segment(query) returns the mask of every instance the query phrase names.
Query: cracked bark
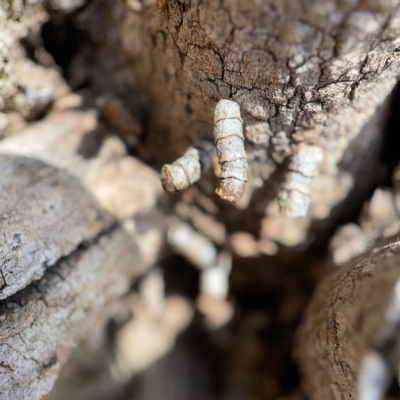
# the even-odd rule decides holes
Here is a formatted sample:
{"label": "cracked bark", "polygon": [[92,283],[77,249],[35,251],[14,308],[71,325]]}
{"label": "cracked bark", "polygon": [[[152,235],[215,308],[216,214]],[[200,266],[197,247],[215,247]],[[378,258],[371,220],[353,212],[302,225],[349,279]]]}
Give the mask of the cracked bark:
{"label": "cracked bark", "polygon": [[131,280],[143,272],[145,266],[141,260],[135,237],[118,227],[100,236],[86,249],[78,249],[48,270],[38,283],[32,284],[0,304],[2,323],[0,330],[0,392],[3,400],[41,399],[52,387],[61,367],[74,347],[83,339],[94,322],[102,319],[107,320],[107,304],[121,296],[129,289]]}
{"label": "cracked bark", "polygon": [[[249,162],[249,194],[242,206],[246,211],[228,208],[214,200],[219,221],[236,220],[236,226],[244,226],[250,215],[262,225],[259,237],[293,247],[308,242],[306,232],[312,220],[327,220],[330,227],[338,213],[345,213],[351,199],[348,194],[366,190],[374,184],[382,139],[382,128],[387,100],[399,77],[400,11],[396,2],[363,0],[338,3],[332,0],[261,2],[245,0],[204,1],[170,0],[160,14],[153,0],[119,2],[93,1],[77,11],[85,2],[52,0],[46,6],[61,16],[76,10],[72,22],[88,35],[88,40],[69,66],[70,83],[74,88],[88,85],[98,99],[98,108],[111,125],[142,158],[160,165],[180,157],[190,145],[212,137],[212,109],[221,98],[231,98],[240,104],[246,126],[246,146]],[[9,169],[7,192],[13,182],[20,191],[35,193],[27,208],[16,190],[13,198],[21,218],[7,215],[2,268],[1,296],[15,298],[35,292],[39,298],[16,307],[18,311],[5,313],[10,328],[3,349],[6,362],[2,361],[4,377],[11,379],[10,370],[25,363],[35,370],[47,366],[40,374],[28,379],[28,370],[22,369],[21,379],[9,380],[15,398],[38,398],[49,389],[61,364],[87,326],[90,312],[74,320],[74,303],[68,288],[96,274],[77,274],[86,255],[99,253],[99,267],[107,274],[111,267],[102,247],[90,241],[103,237],[105,242],[120,230],[119,221],[145,211],[157,202],[158,178],[150,169],[126,155],[114,137],[98,149],[98,157],[86,154],[85,141],[95,129],[96,115],[65,110],[0,143],[1,160]],[[2,59],[10,61],[0,65],[10,77],[0,89],[0,122],[7,119],[9,125],[0,129],[5,137],[14,133],[30,120],[43,115],[54,100],[67,90],[52,62],[37,53],[28,61],[23,46],[24,40],[38,39],[40,26],[48,15],[41,1],[26,3],[5,1],[1,13],[5,43],[0,49]],[[299,241],[288,240],[285,234],[292,226],[265,207],[276,201],[278,189],[285,178],[286,161],[295,145],[302,142],[319,146],[324,154],[324,161],[314,183],[309,218],[294,225],[301,232]],[[65,342],[58,342],[40,357],[27,347],[20,335],[29,335],[31,328],[41,338],[59,313],[63,313],[56,334]],[[59,282],[51,271],[64,271],[61,257],[72,261],[75,271]],[[125,233],[120,233],[114,256],[125,254]],[[49,317],[42,323],[34,318],[37,311],[28,307],[43,307]],[[57,296],[57,284],[68,299],[63,308],[45,306],[65,301]],[[31,165],[30,175],[14,175],[21,166]],[[38,258],[25,259],[23,250],[29,245]],[[54,201],[56,209],[42,207],[49,195]],[[281,232],[270,233],[272,224],[282,224]],[[53,236],[54,227],[48,225],[61,220],[59,231]],[[63,331],[71,319],[68,341]],[[87,281],[88,292],[101,296]],[[22,380],[28,386],[27,393],[20,393]],[[26,352],[26,359],[16,351],[20,345]],[[90,298],[81,298],[90,311]],[[52,179],[61,183],[50,190]],[[124,291],[117,289],[109,297],[117,296]],[[51,71],[52,79],[41,78]],[[35,50],[43,48],[33,40]],[[4,212],[11,203],[5,199]],[[121,272],[126,268],[122,257]],[[107,195],[118,191],[119,197]],[[88,249],[78,248],[86,242]],[[39,286],[32,281],[41,278]],[[26,71],[36,71],[36,77]],[[121,118],[115,116],[119,109]]]}

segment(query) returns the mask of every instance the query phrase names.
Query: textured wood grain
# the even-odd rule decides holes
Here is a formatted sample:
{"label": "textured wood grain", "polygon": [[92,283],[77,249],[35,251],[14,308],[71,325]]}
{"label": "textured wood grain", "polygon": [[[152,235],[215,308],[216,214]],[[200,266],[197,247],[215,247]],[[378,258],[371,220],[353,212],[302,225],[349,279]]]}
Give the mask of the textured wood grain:
{"label": "textured wood grain", "polygon": [[[123,136],[136,135],[126,139],[142,158],[160,165],[180,157],[189,146],[203,138],[211,139],[213,106],[222,98],[231,98],[240,105],[246,125],[246,150],[250,159],[247,203],[250,213],[229,213],[219,221],[233,220],[237,226],[246,226],[250,214],[255,225],[264,227],[260,235],[290,247],[305,244],[310,219],[334,219],[335,213],[346,212],[349,192],[358,193],[372,186],[378,169],[386,102],[399,77],[400,20],[398,3],[384,0],[338,1],[332,0],[301,1],[211,0],[160,0],[158,10],[153,0],[118,2],[95,0],[67,20],[85,34],[87,41],[69,69],[71,85],[109,96],[114,106],[101,107],[103,114]],[[78,247],[109,235],[109,227],[157,202],[157,185],[149,184],[152,171],[142,181],[139,165],[124,153],[116,142],[107,140],[98,147],[84,144],[96,127],[95,115],[71,113],[38,123],[40,128],[3,145],[4,157],[24,159],[31,164],[29,179],[21,173],[20,192],[13,199],[20,216],[38,229],[40,240],[35,242],[32,233],[23,244],[23,252],[34,242],[33,251],[45,258],[26,265],[16,280],[8,271],[1,286],[11,298],[2,303],[13,307],[12,299],[45,284],[53,269],[44,269],[52,263],[58,268],[61,257],[69,258],[96,247],[94,243],[86,250]],[[299,353],[309,395],[318,398],[354,398],[358,372],[364,355],[379,342],[379,327],[397,279],[397,248],[384,250],[340,271],[321,285],[305,319]],[[16,110],[23,121],[40,117],[57,95],[48,86],[39,62],[27,59],[19,43],[29,35],[38,39],[41,23],[48,17],[40,1],[27,4],[17,1],[5,1],[1,16],[6,32],[18,32],[12,35],[0,35],[6,39],[0,51],[3,60],[11,60],[1,64],[0,109],[7,115]],[[69,321],[78,304],[62,300],[63,308],[51,307],[46,320],[40,318],[43,305],[37,300],[27,302],[23,313],[6,312],[8,330],[2,365],[5,382],[11,383],[13,398],[34,398],[46,392],[54,378],[50,371],[59,367],[43,346],[41,359],[25,338],[48,338],[46,345],[53,350],[53,335],[46,336],[52,321]],[[285,161],[297,143],[315,144],[324,152],[324,161],[314,182],[309,218],[289,224],[273,215],[273,203],[284,177]],[[76,213],[71,220],[84,223],[83,236],[73,235],[78,226],[66,225],[61,239],[54,238],[53,258],[45,255],[46,219],[38,216],[45,197],[71,194],[69,188],[78,188],[80,202],[91,211],[81,219],[70,203],[57,202],[57,216],[65,219],[69,211]],[[7,255],[22,254],[9,232],[25,226],[16,217],[7,228]],[[130,115],[130,111],[144,122],[145,130],[135,129],[134,135],[117,116]],[[52,1],[47,6],[62,15],[81,5],[80,1]],[[68,335],[72,342],[80,329],[84,332],[86,319],[82,317]],[[38,173],[39,202],[33,202],[33,173]],[[53,282],[36,295],[52,304],[45,293],[52,293]],[[59,191],[49,191],[50,175],[62,185]],[[98,210],[105,215],[103,225],[89,213]],[[57,360],[64,360],[63,343],[58,343]],[[298,231],[298,240],[288,241],[285,235]],[[32,195],[26,198],[21,190],[25,182]],[[79,301],[90,306],[91,300],[74,295]],[[261,189],[252,203],[250,191]],[[49,173],[49,178],[40,174],[40,166]],[[84,289],[97,293],[88,282]],[[57,319],[64,309],[71,313]],[[42,276],[40,281],[22,288]],[[64,241],[72,234],[72,243]],[[74,258],[74,268],[81,264]],[[67,349],[73,345],[65,339]],[[76,277],[80,283],[85,274]],[[36,211],[28,212],[32,204]],[[39,73],[30,75],[28,69]]]}
{"label": "textured wood grain", "polygon": [[[351,263],[332,274],[319,285],[305,314],[298,338],[297,355],[303,376],[304,389],[309,399],[357,399],[359,395],[358,388],[365,358],[385,345],[387,341],[393,339],[393,325],[388,330],[388,319],[399,320],[398,308],[389,312],[395,296],[396,286],[400,278],[400,242],[395,243],[373,251],[359,262]],[[386,391],[384,385],[380,390]]]}

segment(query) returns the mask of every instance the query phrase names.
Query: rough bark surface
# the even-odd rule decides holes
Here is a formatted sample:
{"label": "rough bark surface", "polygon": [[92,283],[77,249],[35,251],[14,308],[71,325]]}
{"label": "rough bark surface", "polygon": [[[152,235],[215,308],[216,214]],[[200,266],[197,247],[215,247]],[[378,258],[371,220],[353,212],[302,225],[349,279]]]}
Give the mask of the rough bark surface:
{"label": "rough bark surface", "polygon": [[20,129],[28,122],[35,120],[45,114],[54,100],[68,93],[69,89],[65,82],[62,78],[60,72],[51,56],[44,49],[40,35],[42,26],[48,19],[48,14],[44,7],[43,1],[34,0],[26,2],[22,1],[0,0],[0,77],[1,81],[0,90],[0,138],[7,136]]}
{"label": "rough bark surface", "polygon": [[[141,273],[155,261],[162,242],[163,216],[155,211],[157,221],[143,219],[153,206],[161,189],[157,174],[134,158],[128,157],[121,142],[116,137],[97,138],[97,147],[86,145],[97,125],[93,111],[64,110],[54,113],[48,118],[5,140],[0,143],[0,163],[2,171],[1,225],[2,233],[2,278],[1,297],[6,299],[1,302],[0,353],[0,393],[2,399],[39,399],[50,390],[70,352],[99,318],[106,321],[106,306],[129,289],[133,278]],[[94,153],[90,155],[86,154],[87,147]],[[139,221],[132,220],[133,216],[139,216]]]}
{"label": "rough bark surface", "polygon": [[[247,190],[235,209],[214,197],[217,172],[205,174],[194,187],[183,193],[175,211],[225,251],[234,242],[232,232],[252,243],[235,261],[231,282],[233,290],[280,291],[278,308],[267,315],[243,316],[236,338],[232,340],[232,371],[227,385],[230,396],[254,392],[275,398],[282,392],[279,382],[285,368],[281,355],[285,354],[312,282],[325,263],[303,251],[320,232],[327,233],[375,183],[379,174],[383,128],[389,96],[400,75],[400,7],[398,1],[272,0],[118,0],[57,0],[39,1],[0,0],[0,136],[11,136],[0,143],[0,165],[4,169],[0,199],[2,250],[0,254],[0,339],[0,394],[6,399],[36,399],[49,390],[73,346],[86,334],[95,318],[102,319],[100,306],[121,295],[139,270],[131,267],[139,253],[142,260],[135,265],[140,269],[152,263],[163,240],[160,211],[160,182],[154,171],[126,153],[121,141],[108,133],[114,130],[139,157],[158,166],[174,161],[200,140],[212,141],[213,110],[218,101],[226,97],[239,103],[245,127],[245,144],[249,165]],[[379,343],[378,330],[397,279],[398,246],[378,251],[359,263],[345,268],[320,285],[300,333],[301,346],[299,353],[309,395],[318,398],[354,397],[358,372],[363,355]],[[312,184],[310,216],[289,221],[278,213],[277,195],[287,177],[291,157],[299,143],[319,147],[325,157]],[[359,250],[344,248],[337,239],[337,264],[369,249],[376,238],[398,232],[395,200],[383,190],[376,192],[360,227],[344,228]],[[273,320],[286,336],[260,349],[254,339]],[[80,43],[73,51],[57,36],[71,28]],[[69,92],[54,61],[60,64],[71,88],[84,91],[84,100],[64,95]],[[372,218],[384,198],[393,206],[384,218]],[[249,273],[249,257],[264,254],[277,257],[256,259]],[[157,209],[141,227],[139,219],[153,207]],[[94,104],[98,112],[86,109],[84,103]],[[367,296],[374,290],[384,293],[379,297]],[[96,123],[101,118],[107,126],[105,131]],[[32,124],[50,110],[50,116]],[[213,222],[204,224],[202,213]],[[308,265],[299,273],[295,266]],[[52,49],[54,60],[45,49]]]}
{"label": "rough bark surface", "polygon": [[334,273],[320,284],[305,314],[303,326],[299,333],[299,344],[297,352],[304,377],[304,388],[309,399],[358,399],[358,387],[363,359],[370,351],[379,349],[387,338],[385,334],[385,324],[390,306],[394,296],[394,290],[400,278],[399,262],[400,258],[400,244],[396,242],[383,248],[377,249],[369,256],[355,264],[351,264]]}
{"label": "rough bark surface", "polygon": [[2,178],[1,187],[2,199],[0,208],[2,217],[1,234],[2,239],[1,248],[1,299],[8,297],[42,276],[46,268],[52,266],[63,256],[70,254],[79,244],[96,236],[103,230],[109,228],[113,219],[98,207],[94,207],[95,201],[74,178],[62,171],[56,169],[39,161],[17,156],[1,154],[0,159],[0,167],[2,171]]}
{"label": "rough bark surface", "polygon": [[400,279],[399,258],[400,245],[398,238],[400,223],[400,208],[398,186],[398,165],[392,176],[394,188],[377,188],[370,200],[365,203],[357,223],[350,223],[339,228],[331,241],[333,261],[337,266],[337,270],[320,283],[304,315],[302,325],[298,335],[297,355],[303,375],[303,385],[308,398],[345,399],[383,398],[392,378],[398,362],[397,342],[400,315],[399,310],[399,293],[398,284]]}
{"label": "rough bark surface", "polygon": [[98,157],[84,158],[85,143],[96,128],[96,119],[93,112],[82,112],[67,110],[59,112],[0,143],[0,160],[2,172],[0,212],[2,216],[1,276],[3,280],[0,291],[0,298],[6,298],[41,277],[47,268],[55,264],[60,258],[69,254],[84,242],[97,236],[108,229],[119,220],[150,210],[155,203],[160,187],[156,173],[133,158],[127,156],[121,143],[115,138],[110,137],[103,143],[99,140]]}
{"label": "rough bark surface", "polygon": [[5,400],[28,400],[40,399],[52,388],[61,367],[72,350],[87,333],[100,314],[106,314],[106,305],[118,298],[128,290],[133,277],[137,276],[142,272],[144,267],[140,260],[140,253],[134,238],[120,228],[116,228],[96,239],[87,249],[83,248],[77,250],[54,266],[38,283],[33,284],[7,300],[0,303],[2,322],[0,330],[0,397]]}

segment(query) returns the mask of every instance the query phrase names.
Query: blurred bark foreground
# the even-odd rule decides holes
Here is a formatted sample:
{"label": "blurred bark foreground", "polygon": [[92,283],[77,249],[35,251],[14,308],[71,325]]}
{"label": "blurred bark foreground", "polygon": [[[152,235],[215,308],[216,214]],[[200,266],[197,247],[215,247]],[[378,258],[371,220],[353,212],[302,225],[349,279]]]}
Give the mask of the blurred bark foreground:
{"label": "blurred bark foreground", "polygon": [[[49,391],[58,375],[59,369],[70,353],[96,321],[107,318],[107,305],[128,291],[133,278],[143,273],[156,259],[162,236],[162,218],[158,225],[142,223],[140,234],[136,229],[133,217],[138,214],[147,215],[155,203],[160,186],[156,173],[132,157],[127,157],[122,143],[116,137],[108,137],[100,146],[98,156],[86,158],[79,154],[84,138],[97,126],[94,113],[69,110],[54,113],[48,118],[1,142],[0,161],[2,172],[1,214],[2,218],[2,277],[1,296],[8,299],[0,303],[2,320],[0,328],[0,391],[2,399],[31,399],[40,398]],[[140,240],[150,229],[158,232],[156,239],[147,244]]]}
{"label": "blurred bark foreground", "polygon": [[[236,230],[246,230],[251,222],[261,241],[293,247],[308,244],[305,232],[314,220],[326,220],[325,231],[334,227],[336,213],[345,215],[348,204],[375,184],[383,139],[383,123],[388,98],[399,77],[400,9],[397,1],[270,0],[261,2],[255,0],[193,1],[186,0],[68,1],[5,1],[1,3],[0,48],[0,165],[2,172],[0,202],[1,225],[0,276],[0,393],[2,399],[39,399],[50,390],[64,361],[95,320],[106,320],[107,304],[127,292],[133,279],[155,262],[163,242],[164,216],[159,205],[161,187],[157,174],[140,160],[127,154],[125,144],[134,149],[140,158],[160,166],[181,156],[190,145],[212,137],[212,111],[219,99],[230,98],[239,103],[244,121],[249,177],[247,193],[236,209],[220,203],[207,190],[207,184],[215,178],[212,174],[199,183],[203,209],[225,222],[233,220]],[[398,280],[398,245],[382,249],[322,283],[308,311],[299,337],[303,346],[298,354],[310,398],[355,398],[357,389],[357,378],[364,365],[365,348],[381,350],[387,339],[378,341],[383,311],[388,309]],[[67,20],[86,37],[68,64],[69,85],[86,88],[106,123],[123,139],[97,131],[99,116],[95,111],[61,106],[56,101],[70,91],[41,40],[41,26],[50,19]],[[288,159],[300,142],[320,147],[324,157],[319,173],[314,179],[309,217],[292,222],[274,212],[279,188],[285,180]],[[298,240],[287,240],[292,228],[300,232]],[[376,302],[370,291],[383,294]],[[353,302],[361,307],[346,307]],[[373,247],[370,240],[364,250]]]}

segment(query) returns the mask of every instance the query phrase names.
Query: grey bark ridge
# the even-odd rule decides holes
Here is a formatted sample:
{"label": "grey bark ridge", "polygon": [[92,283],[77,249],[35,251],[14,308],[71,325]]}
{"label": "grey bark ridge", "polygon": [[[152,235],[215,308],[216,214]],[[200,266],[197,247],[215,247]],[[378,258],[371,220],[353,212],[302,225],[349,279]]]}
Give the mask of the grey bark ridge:
{"label": "grey bark ridge", "polygon": [[0,332],[0,391],[2,400],[33,400],[40,399],[50,391],[59,373],[61,367],[74,347],[84,338],[94,321],[100,318],[106,319],[105,310],[108,304],[122,295],[129,289],[132,279],[144,271],[144,266],[141,262],[139,250],[133,237],[120,228],[116,228],[98,237],[87,249],[79,249],[66,257],[44,275],[41,280],[29,286],[10,298],[0,302],[1,323]]}
{"label": "grey bark ridge", "polygon": [[0,255],[1,275],[3,283],[0,289],[0,299],[6,298],[41,277],[47,268],[53,266],[61,257],[69,254],[82,243],[97,236],[102,230],[106,230],[113,223],[113,218],[98,206],[93,198],[76,179],[68,174],[38,160],[4,154],[0,154],[0,167],[2,171],[0,206],[1,222],[1,248]]}
{"label": "grey bark ridge", "polygon": [[2,238],[2,280],[0,310],[0,393],[2,399],[19,400],[40,399],[52,388],[61,367],[72,350],[87,333],[94,322],[101,325],[108,319],[107,306],[129,290],[133,280],[155,262],[162,244],[164,217],[158,210],[150,212],[162,191],[157,173],[127,154],[123,145],[117,138],[110,136],[100,143],[97,155],[87,159],[79,152],[85,139],[96,127],[96,118],[92,111],[69,111],[53,112],[49,117],[0,143],[0,162],[2,174],[0,205]]}
{"label": "grey bark ridge", "polygon": [[55,114],[0,143],[0,163],[3,172],[2,176],[0,202],[2,247],[0,252],[2,284],[0,290],[0,298],[8,297],[42,276],[47,268],[55,264],[60,258],[69,254],[84,242],[94,238],[120,220],[145,212],[155,204],[160,188],[156,173],[136,160],[126,155],[123,145],[115,138],[108,138],[101,147],[97,157],[87,159],[78,153],[83,140],[96,126],[95,116],[90,112],[66,111]]}

